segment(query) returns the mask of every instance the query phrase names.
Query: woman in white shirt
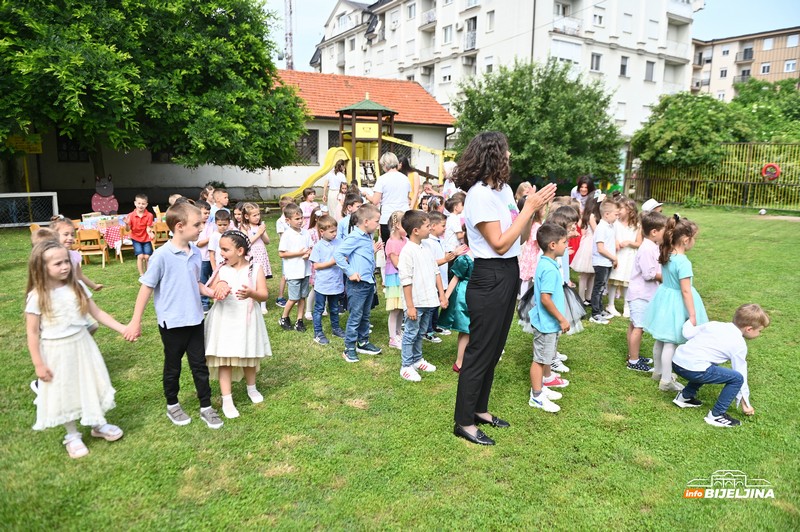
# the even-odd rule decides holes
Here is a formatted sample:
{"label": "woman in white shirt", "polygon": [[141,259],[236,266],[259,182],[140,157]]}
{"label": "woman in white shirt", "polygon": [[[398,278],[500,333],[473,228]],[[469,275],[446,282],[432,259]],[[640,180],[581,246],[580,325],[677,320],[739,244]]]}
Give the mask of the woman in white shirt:
{"label": "woman in white shirt", "polygon": [[411,187],[408,177],[398,171],[400,165],[397,157],[394,153],[388,152],[381,157],[379,162],[384,173],[377,180],[371,196],[364,195],[366,199],[375,205],[380,207],[381,213],[379,221],[381,241],[388,241],[390,230],[388,224],[389,218],[393,212],[398,211],[407,212],[410,208],[409,198]]}
{"label": "woman in white shirt", "polygon": [[347,160],[341,159],[335,163],[333,171],[328,174],[324,187],[322,200],[328,207],[329,212],[337,221],[341,219],[341,206],[338,204],[337,197],[340,191],[340,185],[347,182],[347,178],[345,173]]}
{"label": "woman in white shirt", "polygon": [[470,316],[470,340],[467,346],[459,378],[454,417],[454,434],[476,444],[493,445],[494,441],[477,428],[476,424],[489,424],[497,428],[509,427],[508,423],[488,412],[488,401],[493,381],[494,369],[502,353],[513,317],[519,285],[519,270],[517,258],[521,242],[528,238],[534,213],[555,197],[556,185],[550,184],[535,192],[529,194],[521,212],[517,208],[513,193],[508,183],[510,173],[508,144],[505,136],[498,132],[482,132],[472,139],[462,155],[454,174],[455,185],[467,192],[463,214],[470,248],[475,258],[473,273],[467,286],[466,301]]}

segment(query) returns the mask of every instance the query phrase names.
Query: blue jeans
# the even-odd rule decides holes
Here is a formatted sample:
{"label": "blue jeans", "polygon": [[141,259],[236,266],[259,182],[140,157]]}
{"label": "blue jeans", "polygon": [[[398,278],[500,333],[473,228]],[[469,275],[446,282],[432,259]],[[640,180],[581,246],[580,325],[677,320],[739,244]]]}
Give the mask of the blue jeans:
{"label": "blue jeans", "polygon": [[[201,266],[200,278],[200,282],[204,284],[208,281],[213,273],[213,270],[210,261],[202,261]],[[206,296],[201,296],[201,300],[202,304],[204,310],[208,310],[210,302],[209,298]]]}
{"label": "blue jeans", "polygon": [[435,307],[433,312],[426,332],[432,334],[434,333],[434,329],[437,327],[439,314],[439,307]]}
{"label": "blue jeans", "polygon": [[405,317],[401,353],[402,367],[410,366],[422,359],[422,350],[423,336],[427,332],[433,313],[437,307],[417,307],[417,320],[409,319],[406,311]]}
{"label": "blue jeans", "polygon": [[592,316],[595,317],[599,316],[602,312],[602,301],[603,293],[607,286],[609,276],[612,270],[612,266],[593,266],[595,274],[591,302]]}
{"label": "blue jeans", "polygon": [[370,317],[373,299],[375,292],[375,285],[364,281],[355,282],[348,279],[346,286],[346,291],[349,304],[349,314],[346,326],[345,335],[345,347],[348,349],[356,347],[356,341],[363,343],[369,341],[369,333]]}
{"label": "blue jeans", "polygon": [[325,309],[326,300],[328,301],[329,315],[331,323],[332,331],[337,331],[341,329],[339,318],[339,294],[331,295],[324,295],[315,290],[314,307],[312,312],[314,333],[315,337],[323,335],[322,322],[322,315]]}
{"label": "blue jeans", "polygon": [[702,385],[707,384],[725,384],[712,410],[713,416],[719,416],[726,412],[738,394],[744,382],[743,376],[737,371],[728,368],[715,365],[711,365],[704,371],[691,371],[673,363],[673,371],[689,381],[682,392],[684,398],[694,398]]}

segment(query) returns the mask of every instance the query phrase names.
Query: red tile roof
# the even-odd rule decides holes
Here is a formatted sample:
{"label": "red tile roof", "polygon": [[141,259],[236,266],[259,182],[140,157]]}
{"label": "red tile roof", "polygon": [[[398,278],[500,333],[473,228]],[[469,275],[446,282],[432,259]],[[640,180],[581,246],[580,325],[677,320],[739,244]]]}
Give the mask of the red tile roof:
{"label": "red tile roof", "polygon": [[348,107],[365,99],[368,92],[369,99],[397,112],[395,122],[428,125],[452,126],[454,122],[452,115],[416,82],[409,81],[295,71],[279,70],[279,76],[285,84],[298,87],[300,96],[305,100],[311,114],[318,118],[338,118],[337,110]]}

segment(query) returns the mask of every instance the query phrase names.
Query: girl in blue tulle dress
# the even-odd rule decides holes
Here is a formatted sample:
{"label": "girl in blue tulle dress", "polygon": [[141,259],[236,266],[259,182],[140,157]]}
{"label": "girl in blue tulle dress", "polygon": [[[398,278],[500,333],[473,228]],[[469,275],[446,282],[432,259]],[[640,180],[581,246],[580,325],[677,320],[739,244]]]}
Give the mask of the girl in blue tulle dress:
{"label": "girl in blue tulle dress", "polygon": [[662,391],[679,391],[683,389],[682,385],[675,381],[671,371],[673,356],[677,346],[687,341],[682,332],[683,324],[689,319],[694,326],[708,322],[708,317],[701,298],[692,283],[693,276],[692,265],[685,253],[694,247],[698,229],[694,222],[676,215],[668,219],[663,241],[660,247],[659,261],[662,265],[662,283],[648,306],[644,320],[644,329],[653,336],[656,341],[654,348],[654,357],[660,357],[662,370],[659,387]]}

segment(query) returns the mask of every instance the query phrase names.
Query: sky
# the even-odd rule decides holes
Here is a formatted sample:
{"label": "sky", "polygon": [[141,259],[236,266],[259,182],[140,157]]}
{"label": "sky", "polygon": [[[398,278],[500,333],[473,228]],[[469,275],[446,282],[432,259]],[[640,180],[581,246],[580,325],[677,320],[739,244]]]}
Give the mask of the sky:
{"label": "sky", "polygon": [[[704,9],[694,14],[693,37],[705,40],[715,39],[790,27],[800,26],[800,0],[706,0]],[[323,37],[324,25],[336,4],[337,0],[295,0],[293,16],[294,68],[298,70],[312,71],[309,62],[315,50],[315,46]],[[273,36],[279,50],[283,50],[285,45],[283,16],[285,0],[266,0],[267,9],[276,13],[278,18]],[[280,68],[285,68],[285,61],[276,60],[276,65]],[[507,1],[532,1],[530,0],[503,0]]]}

